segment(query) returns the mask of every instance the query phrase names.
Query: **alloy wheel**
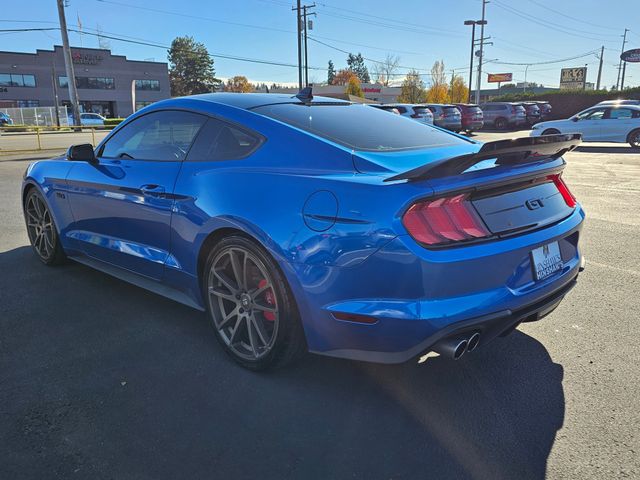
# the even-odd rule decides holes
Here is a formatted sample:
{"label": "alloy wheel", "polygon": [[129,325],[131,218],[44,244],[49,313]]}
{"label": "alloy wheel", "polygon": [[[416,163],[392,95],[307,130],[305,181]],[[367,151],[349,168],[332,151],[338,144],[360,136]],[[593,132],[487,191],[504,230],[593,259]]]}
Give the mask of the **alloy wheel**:
{"label": "alloy wheel", "polygon": [[25,212],[26,214],[27,228],[30,240],[35,250],[42,259],[47,260],[52,257],[55,251],[55,232],[51,215],[46,205],[39,195],[33,194],[28,198]]}
{"label": "alloy wheel", "polygon": [[640,148],[640,131],[636,131],[638,132],[632,133],[630,140],[630,143],[633,147],[638,148]]}
{"label": "alloy wheel", "polygon": [[213,315],[215,326],[221,338],[234,354],[245,360],[257,360],[263,358],[272,350],[278,333],[279,317],[278,299],[272,278],[262,261],[255,255],[243,247],[235,246],[222,250],[213,260],[208,276],[207,286],[209,306]]}

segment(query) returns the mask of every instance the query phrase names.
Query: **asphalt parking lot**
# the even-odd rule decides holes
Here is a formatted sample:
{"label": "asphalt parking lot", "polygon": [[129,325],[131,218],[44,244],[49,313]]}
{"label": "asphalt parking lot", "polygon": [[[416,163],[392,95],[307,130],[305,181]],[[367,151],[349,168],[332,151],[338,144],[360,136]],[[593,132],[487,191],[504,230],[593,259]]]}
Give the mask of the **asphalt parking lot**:
{"label": "asphalt parking lot", "polygon": [[[416,479],[421,478],[524,479],[603,479],[640,478],[640,343],[637,336],[640,317],[640,155],[625,145],[588,144],[567,155],[566,181],[589,215],[581,240],[588,264],[575,288],[556,311],[540,322],[521,326],[515,333],[455,362],[438,358],[419,364],[383,366],[310,356],[295,367],[268,374],[254,374],[234,365],[218,346],[205,315],[75,263],[52,269],[41,265],[29,248],[20,207],[20,181],[28,162],[8,157],[0,160],[0,453],[0,479],[82,478],[101,479],[228,478]],[[481,133],[476,138],[490,140],[518,134]]]}

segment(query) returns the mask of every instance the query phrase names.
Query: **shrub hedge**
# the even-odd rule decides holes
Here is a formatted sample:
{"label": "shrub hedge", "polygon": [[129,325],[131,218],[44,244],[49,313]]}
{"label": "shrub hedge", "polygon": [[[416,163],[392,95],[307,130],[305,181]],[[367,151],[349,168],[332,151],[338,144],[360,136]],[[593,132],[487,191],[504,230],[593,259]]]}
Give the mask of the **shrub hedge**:
{"label": "shrub hedge", "polygon": [[104,125],[106,126],[110,126],[114,127],[121,123],[124,119],[125,118],[107,118],[106,120],[105,118]]}
{"label": "shrub hedge", "polygon": [[548,101],[552,106],[552,115],[551,119],[558,119],[567,118],[582,110],[590,107],[604,100],[625,99],[636,99],[640,100],[640,87],[626,89],[622,92],[617,91],[595,90],[563,90],[552,92],[548,92],[541,94],[526,93],[522,94],[509,94],[494,98],[492,101],[520,101],[541,100]]}

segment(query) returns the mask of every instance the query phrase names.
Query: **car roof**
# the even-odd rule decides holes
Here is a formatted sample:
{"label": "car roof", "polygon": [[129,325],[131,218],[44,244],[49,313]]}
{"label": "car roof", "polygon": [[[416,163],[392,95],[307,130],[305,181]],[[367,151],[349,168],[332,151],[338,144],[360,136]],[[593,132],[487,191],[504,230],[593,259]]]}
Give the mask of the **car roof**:
{"label": "car roof", "polygon": [[606,100],[598,103],[597,105],[636,105],[640,104],[640,100],[632,99],[621,99],[617,100]]}
{"label": "car roof", "polygon": [[[294,103],[300,102],[295,95],[275,93],[241,93],[220,92],[216,93],[210,93],[176,98],[171,100],[179,101],[181,99],[191,99],[231,106],[247,110],[261,106],[268,105]],[[311,104],[316,103],[339,103],[350,104],[351,102],[334,98],[327,97],[313,96]]]}

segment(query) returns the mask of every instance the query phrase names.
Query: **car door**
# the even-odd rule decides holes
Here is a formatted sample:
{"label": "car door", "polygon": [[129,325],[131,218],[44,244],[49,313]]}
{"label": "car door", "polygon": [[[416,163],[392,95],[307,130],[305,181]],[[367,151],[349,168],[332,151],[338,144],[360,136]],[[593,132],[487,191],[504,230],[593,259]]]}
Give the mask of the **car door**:
{"label": "car door", "polygon": [[197,133],[206,120],[206,116],[184,111],[156,111],[134,119],[116,131],[97,149],[95,163],[77,162],[67,177],[69,202],[74,218],[73,228],[67,235],[78,250],[94,258],[155,279],[162,278],[165,263],[172,261],[170,250],[170,232],[174,185],[184,159]]}
{"label": "car door", "polygon": [[601,141],[618,142],[626,142],[628,134],[633,128],[634,123],[639,123],[633,118],[634,113],[631,109],[622,107],[615,107],[610,109],[608,113],[602,121],[602,128]]}
{"label": "car door", "polygon": [[576,118],[574,131],[582,134],[584,141],[602,141],[602,128],[605,115],[609,109],[606,107],[597,107],[581,112],[572,118]]}

